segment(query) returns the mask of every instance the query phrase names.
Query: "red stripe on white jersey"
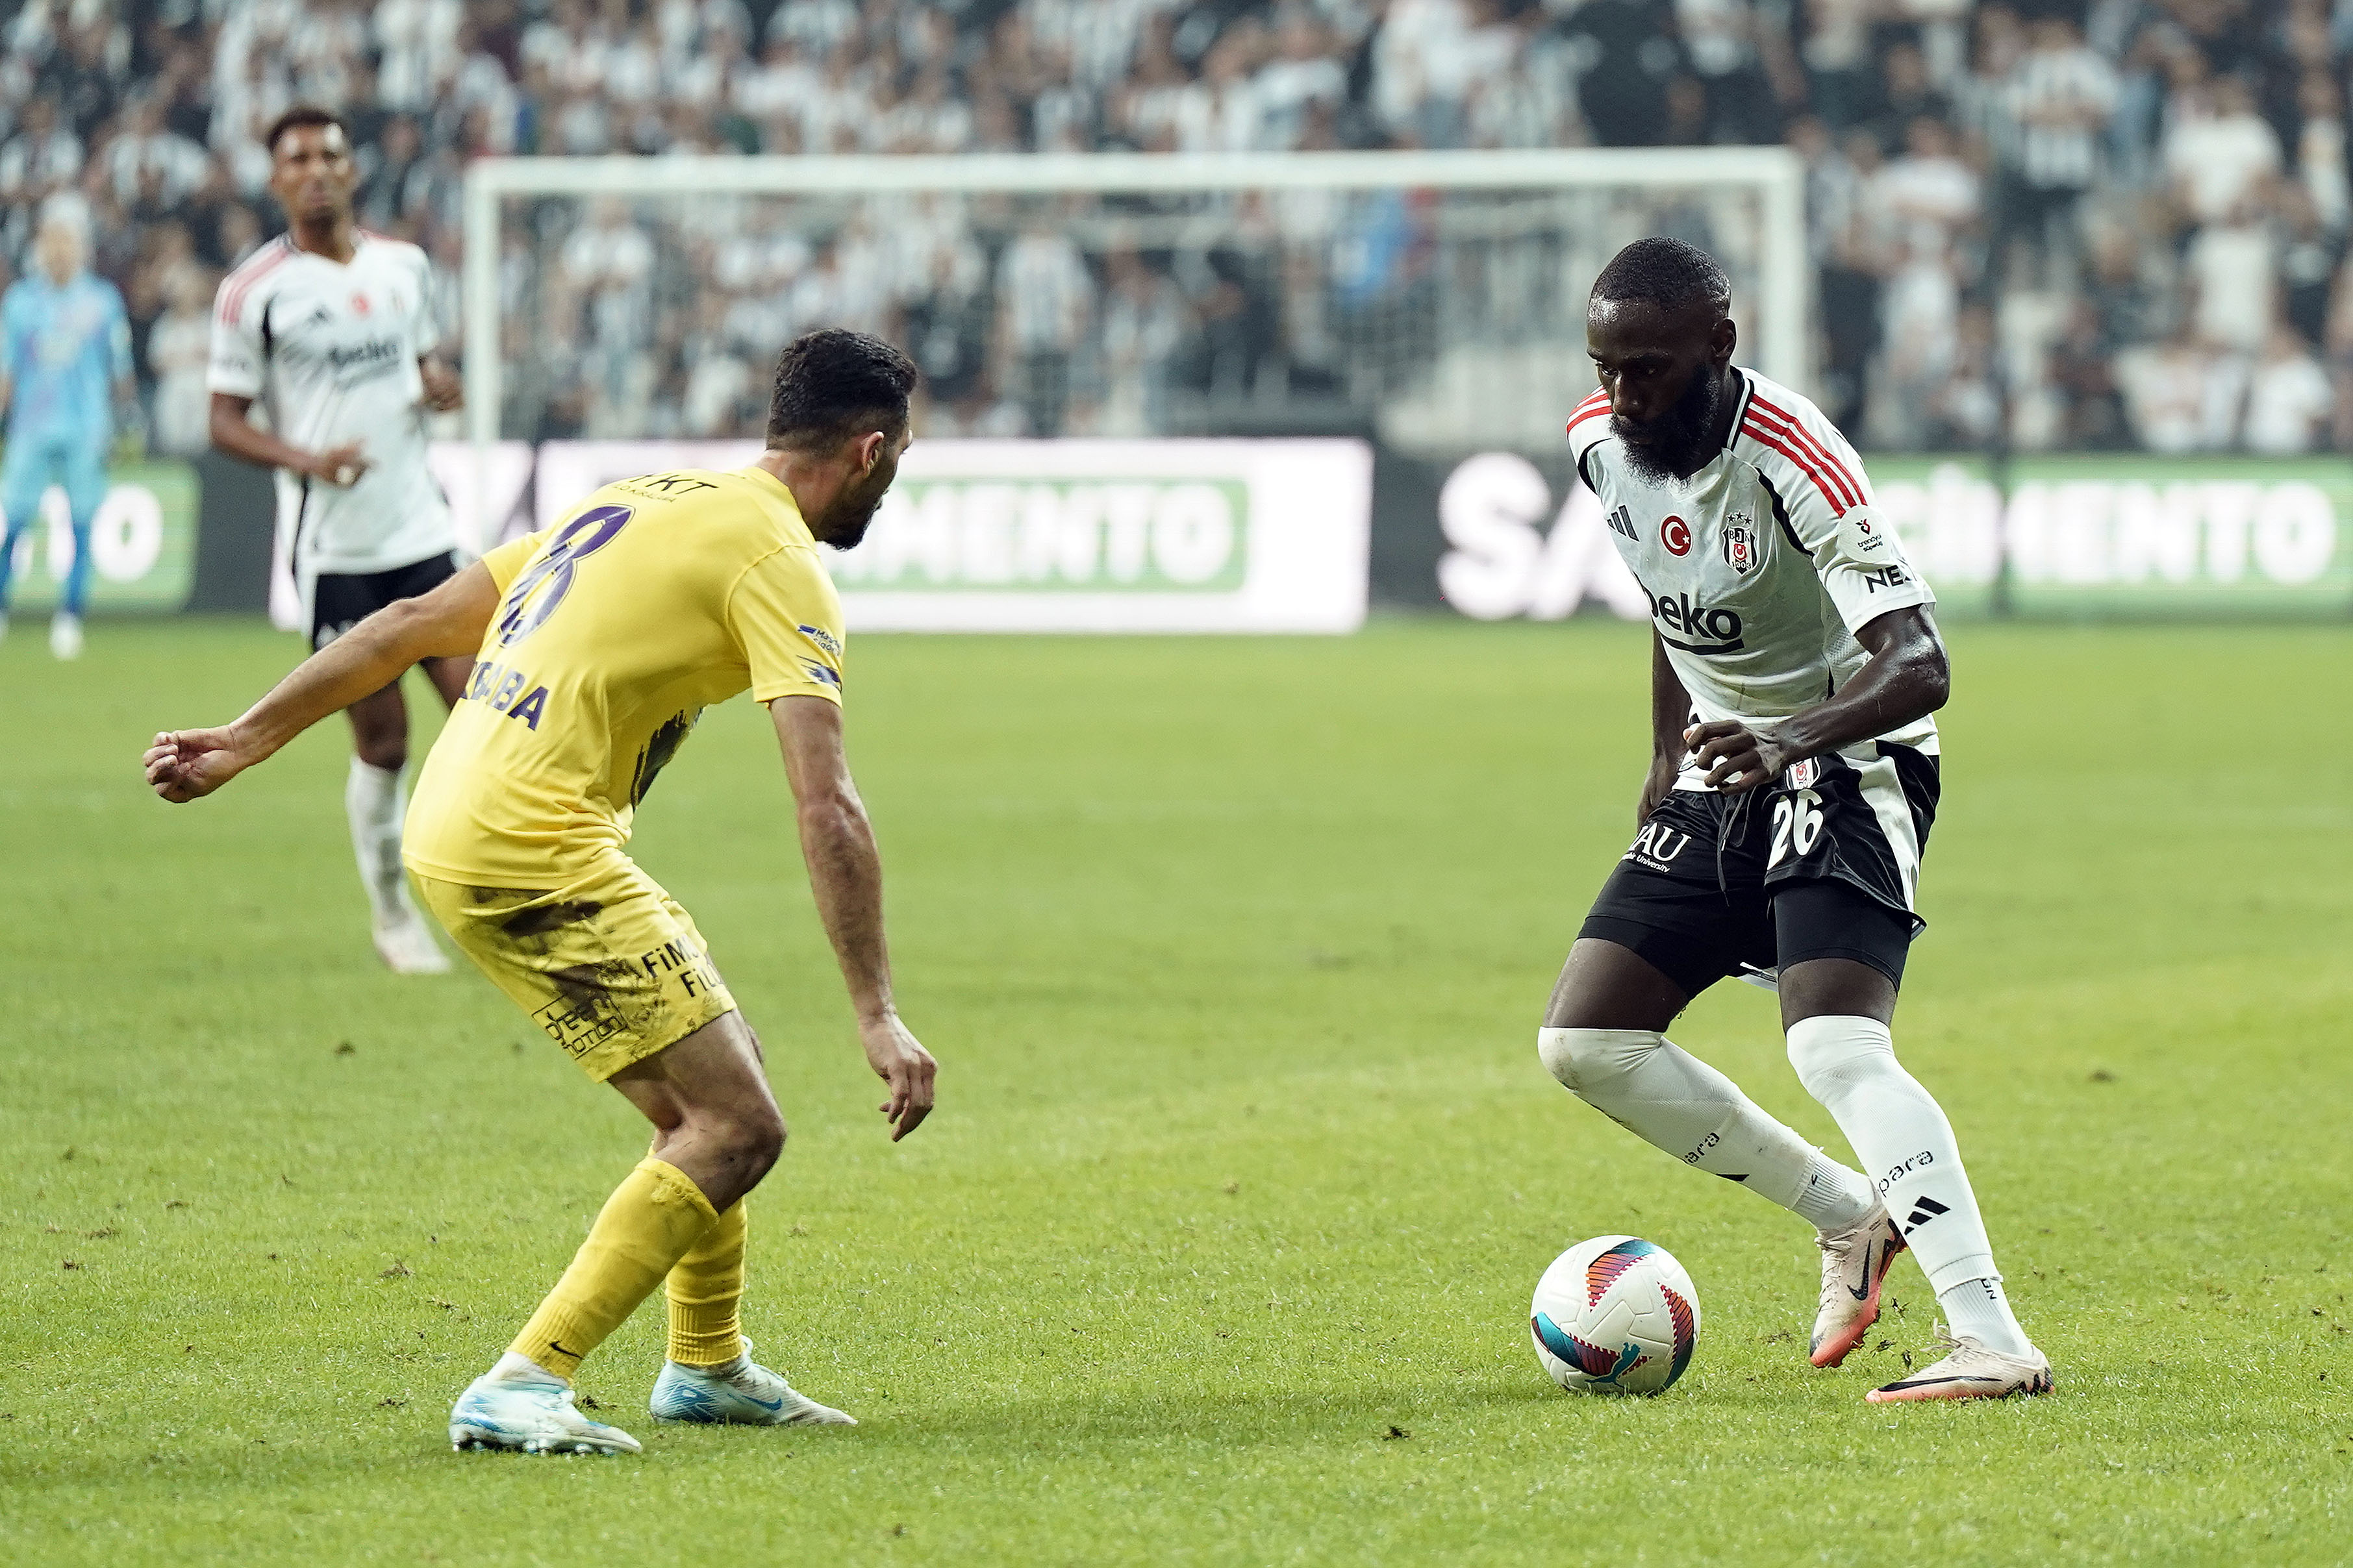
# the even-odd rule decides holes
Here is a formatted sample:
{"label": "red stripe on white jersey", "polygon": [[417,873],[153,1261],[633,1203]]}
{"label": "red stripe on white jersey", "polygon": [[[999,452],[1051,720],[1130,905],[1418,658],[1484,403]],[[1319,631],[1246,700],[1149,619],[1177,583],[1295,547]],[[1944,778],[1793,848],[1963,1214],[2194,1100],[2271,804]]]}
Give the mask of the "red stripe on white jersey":
{"label": "red stripe on white jersey", "polygon": [[1609,413],[1610,407],[1608,395],[1604,392],[1597,392],[1576,407],[1566,429],[1572,431],[1578,425],[1590,418]]}
{"label": "red stripe on white jersey", "polygon": [[232,325],[237,324],[244,300],[255,282],[291,257],[293,248],[283,236],[259,251],[227,277],[221,287],[216,310],[219,319]]}
{"label": "red stripe on white jersey", "polygon": [[1814,458],[1844,489],[1849,506],[1863,505],[1862,489],[1847,468],[1813,433],[1806,429],[1797,418],[1760,396],[1752,395],[1750,412],[1761,423],[1778,429]]}
{"label": "red stripe on white jersey", "polygon": [[1845,464],[1830,450],[1824,442],[1792,416],[1764,399],[1753,397],[1750,414],[1763,425],[1786,436],[1842,488],[1851,505],[1863,504],[1862,489]]}
{"label": "red stripe on white jersey", "polygon": [[1742,433],[1788,459],[1813,483],[1830,507],[1834,517],[1842,517],[1849,507],[1841,489],[1826,479],[1820,468],[1810,457],[1802,456],[1783,439],[1780,434],[1759,421],[1744,421]]}

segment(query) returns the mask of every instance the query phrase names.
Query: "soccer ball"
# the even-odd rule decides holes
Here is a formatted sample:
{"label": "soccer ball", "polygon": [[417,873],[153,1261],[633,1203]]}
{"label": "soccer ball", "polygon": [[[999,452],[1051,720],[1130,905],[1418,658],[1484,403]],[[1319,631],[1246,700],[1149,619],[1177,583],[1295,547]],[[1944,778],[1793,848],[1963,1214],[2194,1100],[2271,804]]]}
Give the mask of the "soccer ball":
{"label": "soccer ball", "polygon": [[1620,1234],[1578,1242],[1551,1264],[1536,1286],[1531,1308],[1531,1328],[1539,1363],[1563,1388],[1575,1392],[1655,1394],[1670,1387],[1688,1367],[1698,1340],[1701,1310],[1690,1276],[1672,1256],[1653,1243]]}

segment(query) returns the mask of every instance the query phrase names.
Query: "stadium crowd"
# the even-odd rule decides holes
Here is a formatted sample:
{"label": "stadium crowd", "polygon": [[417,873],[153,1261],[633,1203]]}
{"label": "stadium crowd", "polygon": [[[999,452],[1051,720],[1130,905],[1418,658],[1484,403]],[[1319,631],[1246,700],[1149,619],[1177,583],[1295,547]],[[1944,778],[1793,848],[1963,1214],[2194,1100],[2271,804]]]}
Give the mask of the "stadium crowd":
{"label": "stadium crowd", "polygon": [[[203,447],[208,306],[218,277],[274,231],[258,132],[290,102],[320,102],[348,117],[363,170],[362,222],[427,249],[455,339],[461,180],[470,160],[512,153],[1178,151],[1787,143],[1806,160],[1825,405],[1857,438],[1883,449],[1978,446],[2007,410],[2018,446],[2285,452],[2353,445],[2353,218],[2344,121],[2353,1],[2346,0],[26,0],[0,7],[0,252],[19,269],[40,211],[65,203],[85,214],[98,266],[127,296],[153,445],[178,453]],[[1181,257],[1091,230],[1071,206],[1029,205],[991,227],[954,199],[929,196],[810,231],[776,201],[728,205],[724,220],[652,223],[619,199],[563,204],[507,244],[509,361],[524,365],[505,415],[509,435],[719,434],[756,427],[764,359],[789,333],[825,320],[889,331],[917,352],[934,388],[927,431],[1136,434],[1177,428],[1176,401],[1201,411],[1378,396],[1395,366],[1368,381],[1330,346],[1335,311],[1365,318],[1372,282],[1335,254],[1303,264],[1328,212],[1273,212],[1271,262]],[[1401,242],[1384,277],[1411,269]]]}

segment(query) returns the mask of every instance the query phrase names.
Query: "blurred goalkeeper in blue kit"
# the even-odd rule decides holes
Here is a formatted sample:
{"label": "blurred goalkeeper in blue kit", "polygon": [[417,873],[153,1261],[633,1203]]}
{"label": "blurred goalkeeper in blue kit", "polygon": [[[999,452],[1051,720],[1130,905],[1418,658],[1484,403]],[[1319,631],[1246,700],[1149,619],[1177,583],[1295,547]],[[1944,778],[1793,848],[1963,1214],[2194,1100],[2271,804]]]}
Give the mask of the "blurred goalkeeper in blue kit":
{"label": "blurred goalkeeper in blue kit", "polygon": [[0,297],[0,398],[8,407],[5,461],[0,459],[0,514],[5,514],[5,547],[0,547],[0,637],[5,636],[12,574],[21,538],[39,518],[41,499],[52,483],[63,487],[71,514],[72,558],[51,627],[51,651],[61,660],[79,657],[91,570],[90,541],[93,520],[107,492],[106,454],[113,435],[113,403],[132,397],[132,367],[127,314],[117,288],[88,271],[82,227],[73,216],[53,211],[40,226],[34,248],[36,268]]}

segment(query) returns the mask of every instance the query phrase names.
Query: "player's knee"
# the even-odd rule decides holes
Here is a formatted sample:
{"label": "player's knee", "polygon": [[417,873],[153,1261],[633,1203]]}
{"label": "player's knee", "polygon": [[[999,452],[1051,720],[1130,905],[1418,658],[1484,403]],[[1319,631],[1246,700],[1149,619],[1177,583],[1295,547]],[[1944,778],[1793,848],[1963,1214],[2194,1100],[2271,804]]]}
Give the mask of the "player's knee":
{"label": "player's knee", "polygon": [[406,767],[408,758],[406,736],[404,731],[385,730],[374,731],[363,729],[354,733],[354,752],[360,761],[370,766],[387,772],[398,772]]}
{"label": "player's knee", "polygon": [[754,1171],[754,1181],[772,1167],[780,1156],[787,1138],[787,1130],[780,1111],[772,1104],[743,1110],[733,1118],[725,1134],[732,1152]]}
{"label": "player's knee", "polygon": [[1543,1028],[1538,1035],[1538,1054],[1548,1072],[1565,1087],[1583,1097],[1588,1089],[1630,1072],[1662,1044],[1662,1037],[1657,1031],[1584,1028]]}
{"label": "player's knee", "polygon": [[1862,1079],[1896,1068],[1889,1026],[1871,1017],[1827,1015],[1800,1019],[1788,1026],[1787,1037],[1788,1058],[1804,1089],[1819,1101],[1827,1103]]}

